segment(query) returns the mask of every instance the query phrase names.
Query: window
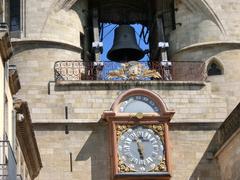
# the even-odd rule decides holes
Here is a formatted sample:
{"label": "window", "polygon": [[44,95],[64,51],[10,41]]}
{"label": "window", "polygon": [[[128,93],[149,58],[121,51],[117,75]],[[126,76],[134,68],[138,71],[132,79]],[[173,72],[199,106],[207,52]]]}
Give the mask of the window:
{"label": "window", "polygon": [[20,0],[10,0],[10,31],[20,31]]}
{"label": "window", "polygon": [[222,75],[223,73],[222,72],[222,68],[220,67],[219,66],[216,62],[213,62],[209,64],[207,73],[208,73],[209,76],[218,75]]}

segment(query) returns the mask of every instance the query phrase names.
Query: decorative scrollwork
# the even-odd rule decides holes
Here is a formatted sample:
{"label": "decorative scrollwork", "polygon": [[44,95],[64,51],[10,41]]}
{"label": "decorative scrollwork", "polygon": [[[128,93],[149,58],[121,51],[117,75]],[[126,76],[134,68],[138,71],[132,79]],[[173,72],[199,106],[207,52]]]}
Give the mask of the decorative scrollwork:
{"label": "decorative scrollwork", "polygon": [[[164,146],[165,143],[164,138],[164,124],[150,124],[152,125],[145,124],[143,126],[152,130],[159,136]],[[130,128],[132,128],[137,125],[130,124],[132,125],[121,124],[118,124],[117,126],[116,124],[116,128],[117,142],[121,136]],[[167,171],[166,161],[165,157],[165,153],[164,152],[163,157],[162,161],[159,164],[155,166],[155,168],[148,172],[160,172]],[[133,170],[129,167],[118,157],[118,171],[121,172],[136,172]]]}
{"label": "decorative scrollwork", "polygon": [[154,124],[152,125],[144,125],[147,127],[151,129],[156,133],[158,134],[161,139],[161,140],[163,144],[165,143],[164,136],[164,125],[162,124]]}
{"label": "decorative scrollwork", "polygon": [[159,72],[155,70],[156,69],[151,70],[147,68],[142,64],[136,61],[129,61],[131,62],[121,64],[121,68],[117,70],[110,71],[108,74],[108,79],[121,78],[119,79],[128,80],[140,80],[148,78],[162,79],[162,77]]}
{"label": "decorative scrollwork", "polygon": [[134,170],[133,170],[126,165],[125,164],[120,158],[118,161],[118,171],[121,172],[134,172]]}
{"label": "decorative scrollwork", "polygon": [[125,132],[131,127],[134,125],[117,125],[116,128],[117,141],[118,141],[121,135]]}
{"label": "decorative scrollwork", "polygon": [[153,170],[150,171],[152,172],[160,172],[167,171],[166,162],[165,157],[160,163],[160,164],[156,166]]}

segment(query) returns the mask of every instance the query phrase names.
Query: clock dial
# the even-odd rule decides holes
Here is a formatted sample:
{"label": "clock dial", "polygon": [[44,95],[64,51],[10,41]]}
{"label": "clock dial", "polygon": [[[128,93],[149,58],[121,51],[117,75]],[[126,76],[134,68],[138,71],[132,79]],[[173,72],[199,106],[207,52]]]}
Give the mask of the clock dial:
{"label": "clock dial", "polygon": [[158,165],[162,162],[164,155],[164,147],[161,139],[158,134],[151,129],[143,126],[136,126],[132,128],[130,128],[119,137],[118,144],[118,151],[119,159],[128,167],[132,170],[138,172],[147,172],[152,170]]}
{"label": "clock dial", "polygon": [[139,112],[148,113],[155,112],[159,113],[160,111],[159,107],[156,104],[153,100],[148,97],[140,95],[134,95],[136,96],[131,96],[124,100],[121,104],[119,110],[121,112],[133,113],[136,112],[136,113]]}

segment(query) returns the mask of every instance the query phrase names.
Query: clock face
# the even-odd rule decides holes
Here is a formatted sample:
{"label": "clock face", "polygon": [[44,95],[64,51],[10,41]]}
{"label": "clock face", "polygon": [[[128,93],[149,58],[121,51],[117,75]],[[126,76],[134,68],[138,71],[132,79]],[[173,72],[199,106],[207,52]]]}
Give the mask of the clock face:
{"label": "clock face", "polygon": [[134,95],[129,97],[122,102],[119,108],[119,111],[122,112],[132,113],[136,112],[149,113],[155,112],[159,113],[160,111],[159,107],[157,105],[153,100],[148,97],[141,95]]}
{"label": "clock face", "polygon": [[164,155],[164,147],[161,139],[158,134],[151,129],[147,127],[143,126],[137,126],[130,128],[126,131],[119,137],[118,144],[118,151],[119,159],[128,167],[133,171],[138,172],[147,172],[151,171],[162,162]]}

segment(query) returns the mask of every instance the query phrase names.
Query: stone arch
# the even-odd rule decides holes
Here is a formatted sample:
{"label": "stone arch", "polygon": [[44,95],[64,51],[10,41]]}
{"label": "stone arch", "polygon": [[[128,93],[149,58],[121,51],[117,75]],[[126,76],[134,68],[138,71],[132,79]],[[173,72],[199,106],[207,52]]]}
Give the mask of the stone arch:
{"label": "stone arch", "polygon": [[[210,58],[210,59],[206,61],[206,67],[205,71],[208,76],[215,75],[223,75],[224,73],[224,67],[220,59],[216,57],[214,57]],[[216,69],[211,69],[211,68],[215,68]]]}
{"label": "stone arch", "polygon": [[159,109],[161,111],[157,112],[160,116],[172,116],[174,113],[174,111],[168,110],[167,106],[166,105],[160,96],[154,92],[151,91],[146,89],[140,88],[135,88],[133,89],[128,90],[120,95],[115,101],[112,105],[110,110],[116,113],[119,113],[119,105],[125,100],[129,97],[134,96],[145,96],[154,102]]}
{"label": "stone arch", "polygon": [[206,17],[206,19],[208,19],[212,21],[212,22],[216,24],[216,26],[220,29],[221,33],[225,36],[226,35],[226,31],[223,24],[220,19],[218,15],[215,11],[207,1],[208,0],[184,0],[183,2],[187,7],[187,8],[191,10],[191,11],[196,13],[196,12],[200,13]]}

